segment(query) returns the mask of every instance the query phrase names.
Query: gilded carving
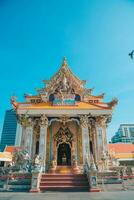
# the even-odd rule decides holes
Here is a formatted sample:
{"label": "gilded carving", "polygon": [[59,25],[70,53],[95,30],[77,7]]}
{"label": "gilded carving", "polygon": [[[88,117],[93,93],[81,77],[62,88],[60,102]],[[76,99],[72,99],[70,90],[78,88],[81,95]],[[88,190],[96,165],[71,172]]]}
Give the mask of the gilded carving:
{"label": "gilded carving", "polygon": [[66,123],[70,121],[69,117],[67,115],[63,115],[58,121],[62,123],[63,125],[64,127]]}
{"label": "gilded carving", "polygon": [[48,126],[48,117],[47,119],[46,115],[42,115],[40,118],[40,119],[39,123],[40,127],[44,127]]}
{"label": "gilded carving", "polygon": [[[98,95],[100,96],[95,96],[91,95],[93,89],[89,89],[85,88],[85,84],[86,82],[85,80],[81,80],[73,74],[69,67],[68,66],[66,58],[64,58],[60,68],[58,72],[49,80],[44,80],[45,86],[45,87],[41,89],[37,89],[38,93],[39,91],[39,96],[42,102],[47,102],[49,101],[49,97],[51,94],[57,97],[58,96],[60,96],[61,99],[67,99],[68,94],[69,95],[78,94],[84,102],[88,102],[93,99],[99,101],[104,98],[104,94]],[[118,101],[119,100],[115,99],[110,102],[106,104],[112,109],[118,102]],[[75,98],[74,99],[75,101]]]}
{"label": "gilded carving", "polygon": [[83,128],[89,127],[88,126],[89,124],[88,115],[81,115],[80,118],[80,123]]}
{"label": "gilded carving", "polygon": [[93,138],[94,134],[95,136],[96,131],[95,127],[91,126],[89,133],[90,138]]}
{"label": "gilded carving", "polygon": [[38,141],[40,134],[40,130],[39,121],[40,120],[36,119],[34,121],[34,127],[33,132],[35,136],[35,137]]}
{"label": "gilded carving", "polygon": [[83,94],[85,89],[84,88],[85,81],[83,81],[79,80],[76,76],[74,76],[70,69],[68,67],[67,61],[65,57],[62,64],[62,65],[59,71],[53,76],[51,80],[46,82],[46,80],[44,81],[46,84],[46,88],[44,88],[44,92],[47,92],[48,94],[49,95],[53,93],[54,94],[62,94],[62,96],[67,95],[64,93],[73,94],[74,92],[74,91],[78,94]]}
{"label": "gilded carving", "polygon": [[48,100],[48,96],[47,92],[44,92],[39,95],[41,95],[41,99],[43,102],[47,102]]}
{"label": "gilded carving", "polygon": [[99,116],[97,116],[96,119],[96,125],[102,127],[106,125],[107,120],[107,116],[103,115]]}
{"label": "gilded carving", "polygon": [[60,128],[58,132],[54,135],[54,140],[56,141],[57,145],[60,143],[68,143],[72,144],[73,139],[73,135],[68,128],[69,127],[64,126]]}
{"label": "gilded carving", "polygon": [[18,122],[24,127],[29,127],[34,125],[34,122],[32,118],[27,115],[23,114],[21,115],[19,115],[18,118]]}

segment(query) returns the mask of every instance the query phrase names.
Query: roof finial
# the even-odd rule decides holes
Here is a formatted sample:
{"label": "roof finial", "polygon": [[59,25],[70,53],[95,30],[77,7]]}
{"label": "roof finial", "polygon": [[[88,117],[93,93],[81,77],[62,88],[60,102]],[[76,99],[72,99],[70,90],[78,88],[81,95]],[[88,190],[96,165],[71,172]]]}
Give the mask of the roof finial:
{"label": "roof finial", "polygon": [[62,67],[63,66],[67,66],[67,60],[65,56],[63,59]]}

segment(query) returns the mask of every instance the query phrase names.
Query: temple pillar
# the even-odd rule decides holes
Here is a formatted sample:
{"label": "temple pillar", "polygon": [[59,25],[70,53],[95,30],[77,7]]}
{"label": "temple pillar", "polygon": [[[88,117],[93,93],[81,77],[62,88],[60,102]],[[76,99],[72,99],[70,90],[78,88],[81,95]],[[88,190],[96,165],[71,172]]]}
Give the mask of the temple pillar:
{"label": "temple pillar", "polygon": [[82,132],[82,142],[83,156],[83,164],[85,165],[87,161],[90,162],[90,147],[89,136],[88,121],[88,116],[85,115],[80,117],[80,121]]}
{"label": "temple pillar", "polygon": [[39,155],[42,161],[42,171],[44,171],[45,173],[46,167],[46,152],[47,136],[48,122],[48,118],[44,115],[42,115],[40,119],[40,125],[39,123],[40,127],[40,132],[39,147]]}
{"label": "temple pillar", "polygon": [[18,123],[20,128],[21,126],[21,131],[17,133],[19,133],[19,136],[17,136],[17,142],[19,139],[18,145],[20,146],[24,146],[25,137],[26,127],[26,120],[24,119],[26,119],[25,115],[18,115]]}
{"label": "temple pillar", "polygon": [[100,116],[96,117],[96,133],[97,149],[97,158],[98,166],[100,169],[100,171],[104,171],[102,170],[106,169],[107,152],[107,147],[106,132],[106,128],[107,116]]}
{"label": "temple pillar", "polygon": [[21,146],[25,148],[27,150],[30,157],[32,156],[32,151],[33,135],[33,128],[34,122],[31,117],[30,117],[27,115],[20,115],[18,119],[18,121],[21,125],[22,129],[21,140],[20,139]]}
{"label": "temple pillar", "polygon": [[31,123],[31,126],[26,127],[26,139],[24,144],[26,145],[24,145],[26,149],[27,150],[30,157],[32,156],[32,151],[33,137],[33,126]]}
{"label": "temple pillar", "polygon": [[21,124],[22,132],[22,133],[20,137],[21,137],[20,142],[20,146],[23,147],[24,147],[25,143],[26,135],[26,127],[22,125]]}

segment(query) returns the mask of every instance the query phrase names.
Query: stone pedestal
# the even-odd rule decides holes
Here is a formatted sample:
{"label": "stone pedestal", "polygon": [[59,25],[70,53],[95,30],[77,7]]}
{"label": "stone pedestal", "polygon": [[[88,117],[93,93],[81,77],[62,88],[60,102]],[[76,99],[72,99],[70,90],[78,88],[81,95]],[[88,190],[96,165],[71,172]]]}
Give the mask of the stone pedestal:
{"label": "stone pedestal", "polygon": [[95,171],[90,171],[89,174],[89,178],[88,176],[90,187],[89,188],[89,192],[100,192],[101,191],[97,184],[97,172]]}
{"label": "stone pedestal", "polygon": [[40,182],[41,173],[37,172],[33,172],[32,175],[31,189],[30,192],[36,192],[34,193],[40,192],[39,184]]}
{"label": "stone pedestal", "polygon": [[72,170],[74,174],[80,174],[81,172],[81,171],[78,165],[77,166],[77,161],[75,159],[73,162]]}
{"label": "stone pedestal", "polygon": [[81,172],[80,168],[77,166],[73,166],[72,170],[73,168],[73,173],[76,174],[80,174]]}

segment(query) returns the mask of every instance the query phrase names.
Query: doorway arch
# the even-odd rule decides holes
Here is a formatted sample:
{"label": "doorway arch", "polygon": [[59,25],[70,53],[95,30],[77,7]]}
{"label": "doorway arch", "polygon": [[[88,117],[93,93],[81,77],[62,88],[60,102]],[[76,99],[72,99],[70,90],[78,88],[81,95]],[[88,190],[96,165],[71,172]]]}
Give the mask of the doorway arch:
{"label": "doorway arch", "polygon": [[71,164],[71,149],[69,144],[64,142],[62,144],[61,142],[58,146],[57,151],[57,165],[65,165],[70,166]]}

